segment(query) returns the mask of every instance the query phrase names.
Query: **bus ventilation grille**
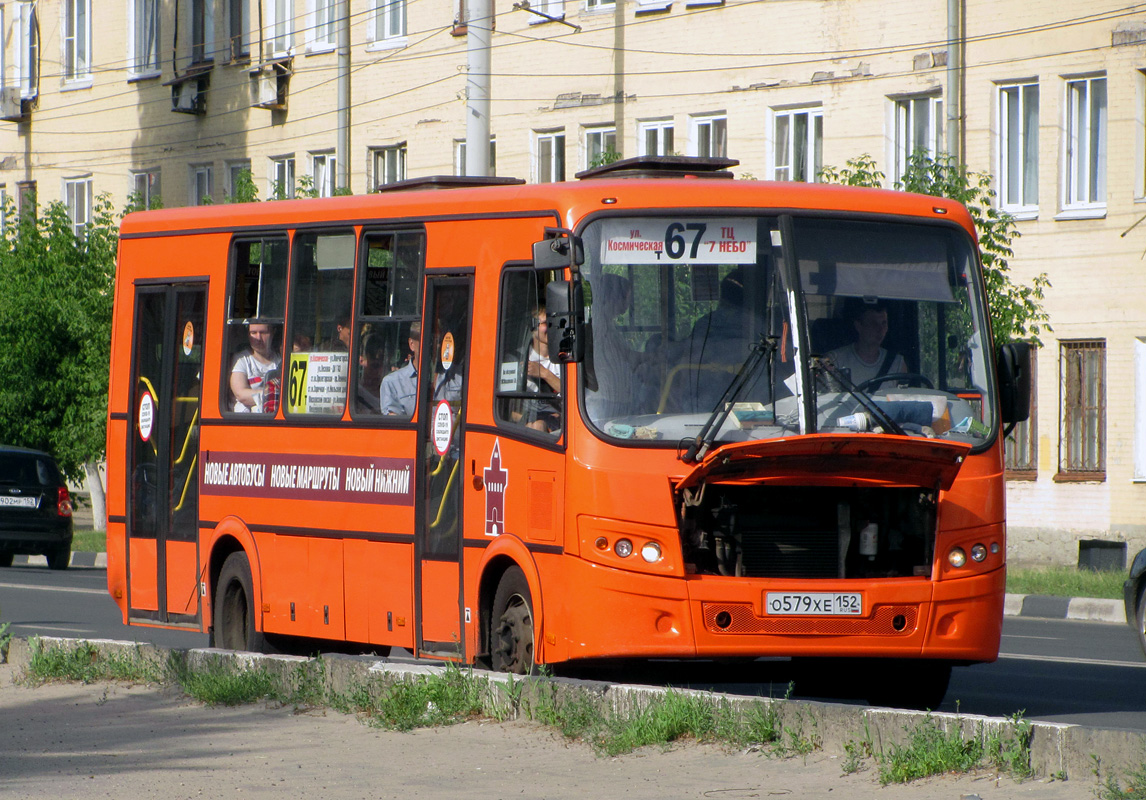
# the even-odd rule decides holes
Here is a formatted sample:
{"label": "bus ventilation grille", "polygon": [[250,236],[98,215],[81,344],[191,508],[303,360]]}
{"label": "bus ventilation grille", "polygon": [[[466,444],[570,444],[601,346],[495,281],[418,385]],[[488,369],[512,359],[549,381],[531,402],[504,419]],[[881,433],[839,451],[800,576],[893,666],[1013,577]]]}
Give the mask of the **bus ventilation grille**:
{"label": "bus ventilation grille", "polygon": [[872,635],[907,636],[915,632],[919,608],[911,605],[885,605],[876,607],[870,617],[861,618],[838,616],[825,617],[815,616],[757,616],[751,604],[729,603],[704,603],[703,608],[703,623],[708,632],[718,634],[791,634],[822,635]]}
{"label": "bus ventilation grille", "polygon": [[803,578],[839,578],[839,538],[836,531],[766,530],[743,530],[741,536],[742,574],[746,577]]}

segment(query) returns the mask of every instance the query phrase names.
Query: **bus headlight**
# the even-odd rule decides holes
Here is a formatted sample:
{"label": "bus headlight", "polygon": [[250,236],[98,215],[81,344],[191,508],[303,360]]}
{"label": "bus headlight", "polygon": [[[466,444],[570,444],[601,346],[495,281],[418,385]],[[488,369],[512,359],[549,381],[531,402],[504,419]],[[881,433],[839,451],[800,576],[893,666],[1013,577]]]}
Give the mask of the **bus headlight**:
{"label": "bus headlight", "polygon": [[963,567],[966,563],[967,559],[966,552],[960,547],[953,547],[948,554],[948,560],[951,566],[957,568]]}
{"label": "bus headlight", "polygon": [[987,556],[987,548],[982,544],[978,543],[973,545],[970,552],[972,560],[976,562],[983,562]]}
{"label": "bus headlight", "polygon": [[633,545],[630,540],[622,538],[616,541],[614,548],[616,555],[622,558],[626,558],[632,554],[633,550]]}
{"label": "bus headlight", "polygon": [[661,548],[658,543],[650,541],[644,544],[641,549],[641,555],[644,560],[651,564],[656,563],[661,560],[662,556]]}

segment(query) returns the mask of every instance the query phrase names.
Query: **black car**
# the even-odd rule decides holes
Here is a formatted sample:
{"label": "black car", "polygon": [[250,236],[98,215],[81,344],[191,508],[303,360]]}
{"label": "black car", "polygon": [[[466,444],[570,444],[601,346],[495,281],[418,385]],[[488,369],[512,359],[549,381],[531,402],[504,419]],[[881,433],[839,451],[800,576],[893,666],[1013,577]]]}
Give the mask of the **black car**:
{"label": "black car", "polygon": [[1146,655],[1146,548],[1137,553],[1132,563],[1129,576],[1124,585],[1124,597],[1126,616],[1128,622],[1136,631],[1144,653]]}
{"label": "black car", "polygon": [[36,450],[0,445],[0,567],[10,567],[16,554],[45,555],[51,569],[65,569],[69,565],[73,532],[72,503],[66,483],[54,459],[48,454]]}

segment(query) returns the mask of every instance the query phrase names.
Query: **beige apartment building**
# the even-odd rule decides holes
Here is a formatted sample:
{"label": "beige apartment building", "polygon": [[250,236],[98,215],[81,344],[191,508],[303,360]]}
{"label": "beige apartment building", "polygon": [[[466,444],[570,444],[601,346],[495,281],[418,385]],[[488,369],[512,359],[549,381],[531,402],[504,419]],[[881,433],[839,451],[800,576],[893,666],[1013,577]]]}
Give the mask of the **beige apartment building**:
{"label": "beige apartment building", "polygon": [[[1000,206],[1020,220],[1011,275],[1021,283],[1044,271],[1053,284],[1045,300],[1053,325],[1037,355],[1035,413],[1010,447],[1009,517],[1013,560],[1073,564],[1078,558],[1146,548],[1146,225],[1146,212],[1146,2],[1021,0],[503,0],[494,4],[490,57],[490,146],[494,173],[537,181],[569,180],[611,150],[627,157],[645,154],[726,155],[739,160],[738,177],[770,180],[815,181],[818,168],[870,153],[892,184],[914,148],[959,153],[972,169],[993,175]],[[131,193],[170,206],[227,201],[248,169],[263,199],[308,190],[331,195],[344,181],[355,194],[404,179],[465,172],[468,0],[5,0],[0,7],[3,53],[0,100],[0,189],[17,203],[34,187],[41,201],[63,200],[81,227],[100,193],[122,209]],[[347,5],[349,56],[340,77],[339,34]]]}

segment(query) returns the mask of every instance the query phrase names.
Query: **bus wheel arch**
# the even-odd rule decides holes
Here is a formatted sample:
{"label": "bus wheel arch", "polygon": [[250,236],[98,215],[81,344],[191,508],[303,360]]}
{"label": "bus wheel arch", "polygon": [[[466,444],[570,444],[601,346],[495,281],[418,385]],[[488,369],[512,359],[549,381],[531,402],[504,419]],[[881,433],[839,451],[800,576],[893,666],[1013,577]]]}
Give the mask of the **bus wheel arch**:
{"label": "bus wheel arch", "polygon": [[[542,646],[542,606],[539,589],[540,581],[535,565],[524,546],[519,540],[514,539],[512,543],[495,548],[499,552],[487,553],[482,566],[479,588],[479,649],[489,661],[489,665],[496,670],[533,672],[537,665],[544,661]],[[525,610],[531,632],[528,650],[531,662],[528,666],[517,664],[525,648],[517,652],[510,669],[505,669],[505,652],[500,656],[494,652],[497,642],[498,626],[508,606],[512,606],[518,624],[525,622],[520,604],[515,598],[525,601]],[[509,634],[521,637],[521,632]],[[523,552],[512,552],[519,549]]]}
{"label": "bus wheel arch", "polygon": [[[235,517],[229,517],[218,525],[211,545],[206,577],[210,588],[209,600],[210,646],[259,652],[266,651],[266,643],[262,633],[261,604],[261,586],[253,566],[258,563],[253,539],[245,525]],[[220,606],[230,591],[230,603],[240,603],[246,608],[243,612],[249,622],[242,642],[236,641],[234,629],[224,635],[219,624],[227,618]],[[233,606],[225,611],[233,621],[237,609]],[[242,596],[236,595],[235,591],[241,591]]]}

